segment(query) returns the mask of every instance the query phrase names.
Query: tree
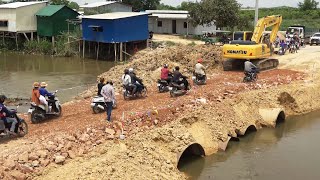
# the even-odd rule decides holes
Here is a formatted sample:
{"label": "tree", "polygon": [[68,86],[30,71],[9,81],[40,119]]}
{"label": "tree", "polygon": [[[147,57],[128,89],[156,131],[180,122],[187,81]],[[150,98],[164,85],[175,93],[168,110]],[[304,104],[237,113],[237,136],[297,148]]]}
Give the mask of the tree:
{"label": "tree", "polygon": [[311,10],[316,10],[318,5],[319,5],[319,2],[318,2],[314,0],[304,0],[303,4],[302,2],[299,2],[298,4],[298,8],[299,6],[300,10],[304,11]]}
{"label": "tree", "polygon": [[161,4],[157,6],[157,10],[177,10],[177,8],[172,6],[161,3]]}
{"label": "tree", "polygon": [[160,0],[122,0],[123,3],[127,4],[132,6],[134,12],[135,11],[140,11],[149,10],[153,10],[157,9],[157,8],[160,4]]}
{"label": "tree", "polygon": [[78,10],[80,8],[78,4],[75,2],[70,2],[67,6],[72,9],[74,9]]}
{"label": "tree", "polygon": [[68,5],[69,3],[69,1],[67,0],[51,0],[50,3],[50,4],[55,5]]}
{"label": "tree", "polygon": [[197,2],[189,4],[189,12],[194,22],[194,24],[199,24],[201,25],[214,23],[217,27],[231,27],[231,28],[235,27],[238,23],[239,18],[240,4],[235,0],[202,0],[199,2]]}

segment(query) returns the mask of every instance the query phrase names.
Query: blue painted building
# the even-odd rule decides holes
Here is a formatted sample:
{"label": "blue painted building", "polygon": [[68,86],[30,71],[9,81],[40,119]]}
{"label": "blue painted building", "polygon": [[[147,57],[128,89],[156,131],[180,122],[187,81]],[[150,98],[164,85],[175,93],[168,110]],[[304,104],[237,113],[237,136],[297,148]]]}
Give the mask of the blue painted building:
{"label": "blue painted building", "polygon": [[147,40],[149,35],[148,28],[148,13],[128,12],[117,12],[113,13],[109,13],[86,16],[82,17],[82,26],[83,40],[88,41],[107,43],[120,43]]}

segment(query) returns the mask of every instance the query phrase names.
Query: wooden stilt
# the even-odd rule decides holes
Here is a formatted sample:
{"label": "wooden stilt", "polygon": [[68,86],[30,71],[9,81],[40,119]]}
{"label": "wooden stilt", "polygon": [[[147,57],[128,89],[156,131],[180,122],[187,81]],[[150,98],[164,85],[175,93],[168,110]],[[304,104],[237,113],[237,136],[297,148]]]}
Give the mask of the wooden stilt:
{"label": "wooden stilt", "polygon": [[54,50],[55,46],[55,39],[53,35],[52,37],[52,47]]}
{"label": "wooden stilt", "polygon": [[37,36],[37,38],[38,44],[40,42],[40,38],[38,34]]}
{"label": "wooden stilt", "polygon": [[28,41],[30,41],[27,35],[25,34],[27,33],[23,33],[23,34],[27,40]]}
{"label": "wooden stilt", "polygon": [[91,49],[90,51],[91,47],[91,42],[88,42],[89,46],[89,54],[91,53]]}
{"label": "wooden stilt", "polygon": [[115,58],[115,63],[117,60],[117,47],[115,42],[114,44],[114,48]]}
{"label": "wooden stilt", "polygon": [[97,52],[96,60],[98,60],[99,54],[99,43],[98,41]]}
{"label": "wooden stilt", "polygon": [[85,40],[83,40],[83,46],[82,44],[83,48],[83,59],[85,56]]}
{"label": "wooden stilt", "polygon": [[33,33],[35,32],[31,32],[31,41],[35,40],[34,39],[34,34]]}
{"label": "wooden stilt", "polygon": [[120,53],[119,51],[120,55],[120,60],[122,63],[123,59],[123,43],[121,41],[120,46]]}
{"label": "wooden stilt", "polygon": [[[126,43],[124,43],[124,51],[127,52]],[[127,56],[125,55],[124,57],[126,62],[126,58]]]}
{"label": "wooden stilt", "polygon": [[17,51],[18,49],[18,33],[15,33],[15,37],[16,45]]}

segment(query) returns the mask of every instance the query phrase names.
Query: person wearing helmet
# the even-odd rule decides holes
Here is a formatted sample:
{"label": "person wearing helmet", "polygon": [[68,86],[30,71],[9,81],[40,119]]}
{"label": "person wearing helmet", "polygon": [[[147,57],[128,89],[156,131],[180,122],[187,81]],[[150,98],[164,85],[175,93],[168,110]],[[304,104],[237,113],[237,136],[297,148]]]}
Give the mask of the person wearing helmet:
{"label": "person wearing helmet", "polygon": [[[181,74],[179,70],[180,70],[179,66],[176,66],[174,71],[173,73],[173,77],[172,81],[178,84],[179,84],[183,83],[186,90],[188,90],[188,86],[189,86],[187,79],[186,81],[187,77]],[[183,78],[184,80],[182,81],[179,79]]]}
{"label": "person wearing helmet", "polygon": [[166,80],[169,84],[171,80],[169,77],[170,72],[171,73],[168,68],[168,64],[164,64],[163,68],[161,70],[161,80]]}
{"label": "person wearing helmet", "polygon": [[39,82],[34,82],[33,85],[32,93],[31,97],[31,101],[37,105],[41,104],[40,103],[40,101],[39,97],[40,99],[40,94],[39,89],[40,85]]}
{"label": "person wearing helmet", "polygon": [[49,108],[48,103],[45,97],[47,96],[48,97],[52,96],[53,94],[49,92],[48,92],[46,88],[48,84],[46,82],[42,82],[41,81],[40,86],[39,92],[41,96],[40,97],[40,102],[45,105],[45,108],[47,112],[49,112]]}
{"label": "person wearing helmet", "polygon": [[7,123],[11,123],[11,125],[9,133],[13,135],[16,135],[16,133],[14,132],[16,124],[17,124],[17,120],[16,119],[11,117],[13,115],[17,112],[15,111],[8,110],[4,104],[4,103],[7,98],[5,95],[0,95],[0,116],[1,120]]}
{"label": "person wearing helmet", "polygon": [[142,80],[136,76],[136,74],[134,72],[133,68],[129,68],[129,74],[131,78],[131,83],[133,88],[132,93],[132,95],[136,95],[134,94],[138,91],[136,90],[141,90],[143,89]]}
{"label": "person wearing helmet", "polygon": [[198,58],[197,64],[195,66],[195,73],[201,76],[201,80],[204,79],[205,79],[206,74],[205,73],[205,69],[206,69],[202,64],[203,60],[200,58],[199,60]]}

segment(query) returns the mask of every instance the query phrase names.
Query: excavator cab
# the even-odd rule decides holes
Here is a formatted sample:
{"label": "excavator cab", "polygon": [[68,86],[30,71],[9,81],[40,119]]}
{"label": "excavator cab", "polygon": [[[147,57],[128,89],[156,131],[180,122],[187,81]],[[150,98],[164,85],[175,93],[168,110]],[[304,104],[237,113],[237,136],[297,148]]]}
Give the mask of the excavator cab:
{"label": "excavator cab", "polygon": [[247,41],[251,41],[252,35],[253,37],[253,32],[251,31],[235,31],[233,34],[233,40],[240,40]]}

